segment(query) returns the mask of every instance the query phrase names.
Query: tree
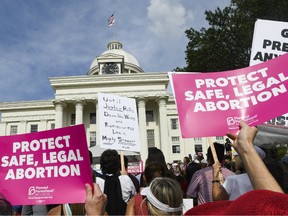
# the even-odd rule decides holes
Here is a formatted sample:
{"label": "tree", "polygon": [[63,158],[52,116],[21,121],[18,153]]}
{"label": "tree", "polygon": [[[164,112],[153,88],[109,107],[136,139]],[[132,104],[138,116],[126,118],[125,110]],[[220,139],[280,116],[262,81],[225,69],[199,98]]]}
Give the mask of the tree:
{"label": "tree", "polygon": [[206,29],[204,27],[198,31],[192,28],[185,31],[189,41],[185,51],[186,55],[186,67],[182,68],[177,67],[174,71],[189,71],[208,72],[233,70],[249,66],[250,57],[255,21],[258,19],[263,19],[281,21],[288,21],[288,15],[287,11],[288,5],[288,0],[231,0],[231,4],[222,10],[218,7],[214,12],[210,11],[205,11],[206,19],[208,22],[210,27]]}

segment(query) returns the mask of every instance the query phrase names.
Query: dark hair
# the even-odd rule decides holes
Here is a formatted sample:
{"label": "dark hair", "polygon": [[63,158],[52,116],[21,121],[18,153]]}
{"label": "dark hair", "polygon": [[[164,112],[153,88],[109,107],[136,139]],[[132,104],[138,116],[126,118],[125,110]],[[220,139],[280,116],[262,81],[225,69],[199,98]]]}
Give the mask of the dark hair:
{"label": "dark hair", "polygon": [[155,147],[153,147],[148,149],[148,156],[146,160],[146,165],[152,162],[158,162],[162,164],[164,166],[166,166],[165,156],[164,156],[163,152],[159,149]]}
{"label": "dark hair", "polygon": [[[103,173],[105,181],[104,189],[104,193],[107,195],[108,201],[105,210],[107,211],[108,215],[124,215],[125,213],[127,204],[125,202],[122,197],[122,192],[121,185],[120,181],[118,177],[120,174],[120,158],[118,153],[116,150],[108,149],[102,153],[100,160],[101,169]],[[113,174],[111,175],[106,175],[108,174]]]}
{"label": "dark hair", "polygon": [[[224,145],[216,142],[212,143],[214,144],[215,149],[218,159],[219,162],[221,163],[223,161],[224,157]],[[211,149],[211,147],[209,147],[207,151],[207,161],[213,162],[211,163],[214,164],[214,161]]]}
{"label": "dark hair", "polygon": [[102,153],[100,160],[100,164],[103,175],[110,174],[115,174],[119,172],[120,172],[120,165],[121,167],[119,155],[117,151],[116,150],[108,149]]}
{"label": "dark hair", "polygon": [[186,156],[185,155],[184,160],[189,163],[190,162],[191,162],[190,158]]}
{"label": "dark hair", "polygon": [[201,169],[201,168],[200,164],[194,163],[196,162],[192,162],[187,166],[186,170],[186,174],[185,177],[188,183],[190,182],[192,177],[195,172]]}
{"label": "dark hair", "polygon": [[13,213],[13,209],[11,204],[4,196],[0,194],[0,215],[12,215]]}
{"label": "dark hair", "polygon": [[149,163],[145,168],[144,173],[146,180],[146,186],[148,186],[154,178],[159,177],[165,177],[166,175],[166,170],[164,166],[160,163],[156,162],[151,162],[153,163]]}

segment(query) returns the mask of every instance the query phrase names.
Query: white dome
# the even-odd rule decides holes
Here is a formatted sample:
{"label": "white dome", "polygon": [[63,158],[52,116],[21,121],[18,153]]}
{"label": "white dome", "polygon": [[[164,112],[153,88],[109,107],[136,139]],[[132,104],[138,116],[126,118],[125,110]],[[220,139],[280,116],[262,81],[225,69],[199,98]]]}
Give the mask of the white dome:
{"label": "white dome", "polygon": [[[122,45],[120,42],[114,41],[112,42],[110,42],[107,46],[108,50],[107,50],[100,55],[101,56],[109,54],[120,55],[124,57],[124,64],[129,63],[138,67],[140,67],[140,66],[137,60],[134,56],[122,49]],[[89,68],[91,69],[94,67],[98,66],[98,62],[96,57]]]}

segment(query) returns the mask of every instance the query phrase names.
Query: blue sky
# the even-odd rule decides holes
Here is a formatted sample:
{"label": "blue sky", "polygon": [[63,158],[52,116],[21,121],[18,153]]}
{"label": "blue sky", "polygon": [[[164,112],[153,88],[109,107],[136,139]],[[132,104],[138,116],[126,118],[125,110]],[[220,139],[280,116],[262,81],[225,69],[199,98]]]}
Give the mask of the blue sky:
{"label": "blue sky", "polygon": [[[207,26],[204,13],[205,9],[214,11],[218,7],[222,8],[230,4],[230,0],[104,0],[1,0],[0,5],[0,93],[1,91],[0,102],[52,99],[54,94],[47,77],[86,75],[93,60],[106,50],[107,44],[114,39],[114,27],[116,33],[116,39],[122,43],[124,50],[134,55],[145,72],[159,72],[170,71],[178,66],[181,67],[185,66],[185,52],[188,41],[185,33],[186,29],[192,28],[199,29]],[[115,11],[116,22],[113,27],[108,27],[107,19]]]}

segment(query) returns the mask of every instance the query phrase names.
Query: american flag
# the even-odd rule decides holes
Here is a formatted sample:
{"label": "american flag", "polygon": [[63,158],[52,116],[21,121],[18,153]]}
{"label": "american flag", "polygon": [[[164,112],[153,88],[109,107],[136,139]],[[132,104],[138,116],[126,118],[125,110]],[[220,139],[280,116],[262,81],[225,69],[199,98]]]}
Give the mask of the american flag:
{"label": "american flag", "polygon": [[114,12],[108,19],[108,25],[109,27],[113,25],[115,21]]}

